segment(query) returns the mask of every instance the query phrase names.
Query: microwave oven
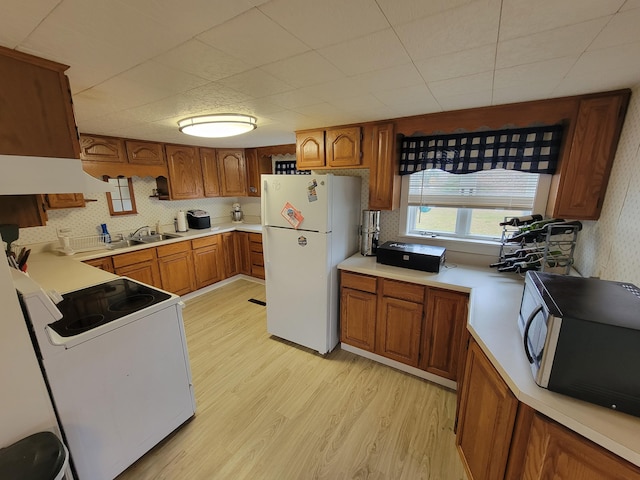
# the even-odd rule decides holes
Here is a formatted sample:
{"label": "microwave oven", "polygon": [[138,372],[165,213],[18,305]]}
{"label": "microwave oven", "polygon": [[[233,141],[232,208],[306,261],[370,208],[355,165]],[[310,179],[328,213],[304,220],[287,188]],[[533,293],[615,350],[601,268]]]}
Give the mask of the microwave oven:
{"label": "microwave oven", "polygon": [[638,370],[640,363],[640,289],[632,284],[533,271],[527,271],[518,321],[522,337],[524,354],[529,362],[535,382],[540,386],[556,392],[640,417],[640,377]]}

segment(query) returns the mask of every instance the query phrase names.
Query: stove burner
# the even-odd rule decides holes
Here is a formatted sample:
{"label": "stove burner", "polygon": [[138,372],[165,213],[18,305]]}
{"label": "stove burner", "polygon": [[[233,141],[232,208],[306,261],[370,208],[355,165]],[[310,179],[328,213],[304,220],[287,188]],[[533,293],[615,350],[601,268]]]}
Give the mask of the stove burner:
{"label": "stove burner", "polygon": [[66,330],[73,332],[77,332],[81,333],[102,322],[105,318],[105,316],[100,314],[92,314],[81,318],[77,319],[66,326]]}
{"label": "stove burner", "polygon": [[136,294],[116,302],[109,306],[109,311],[116,312],[125,312],[137,310],[144,308],[153,303],[154,299],[154,296],[150,294]]}

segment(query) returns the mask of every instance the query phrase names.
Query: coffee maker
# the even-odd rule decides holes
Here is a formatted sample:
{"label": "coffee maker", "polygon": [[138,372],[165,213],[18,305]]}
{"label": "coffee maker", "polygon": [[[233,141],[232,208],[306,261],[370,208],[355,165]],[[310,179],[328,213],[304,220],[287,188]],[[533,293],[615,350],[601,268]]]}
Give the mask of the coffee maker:
{"label": "coffee maker", "polygon": [[380,210],[363,210],[362,217],[362,224],[360,228],[360,251],[363,256],[376,256],[379,239],[379,226]]}

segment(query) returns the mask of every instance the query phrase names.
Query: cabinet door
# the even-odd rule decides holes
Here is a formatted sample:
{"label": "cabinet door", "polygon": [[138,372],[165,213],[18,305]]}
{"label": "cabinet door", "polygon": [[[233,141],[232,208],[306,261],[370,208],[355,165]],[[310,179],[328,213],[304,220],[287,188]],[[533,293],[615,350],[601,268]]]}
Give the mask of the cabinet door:
{"label": "cabinet door", "polygon": [[249,233],[245,232],[235,231],[237,253],[238,267],[239,273],[247,275],[251,275],[252,271],[250,244]]}
{"label": "cabinet door", "polygon": [[195,290],[194,279],[194,273],[192,256],[190,251],[172,254],[167,256],[161,256],[158,260],[159,270],[163,289],[178,295],[183,295]]}
{"label": "cabinet door", "polygon": [[170,191],[170,196],[172,200],[199,198],[203,198],[203,186],[201,165],[200,160],[196,153],[196,148],[187,146],[177,145],[166,145],[166,151],[168,168]]}
{"label": "cabinet door", "polygon": [[453,380],[457,379],[458,366],[462,336],[466,324],[468,295],[463,293],[433,288],[429,288],[427,295],[425,325],[423,329],[422,348],[420,364],[420,368],[434,374]]}
{"label": "cabinet door", "polygon": [[222,196],[247,196],[247,191],[246,166],[244,154],[244,150],[228,150],[218,149],[217,154],[220,183]]}
{"label": "cabinet door", "polygon": [[298,170],[306,170],[325,166],[325,147],[324,130],[314,130],[310,131],[296,132],[296,162]]}
{"label": "cabinet door", "polygon": [[326,149],[326,166],[335,168],[358,167],[362,165],[362,152],[361,147],[362,131],[361,127],[348,127],[350,128],[330,129],[326,131],[325,141]]}
{"label": "cabinet door", "polygon": [[566,166],[562,166],[560,185],[553,212],[553,216],[565,218],[595,220],[599,218],[611,170],[629,96],[625,94],[581,99],[575,125],[575,129]]}
{"label": "cabinet door", "polygon": [[83,194],[79,193],[75,194],[71,193],[69,194],[46,194],[47,209],[51,209],[74,208],[81,207],[85,207],[85,203]]}
{"label": "cabinet door", "polygon": [[111,273],[115,273],[114,270],[113,263],[111,257],[103,257],[98,259],[86,260],[82,262],[84,263],[100,269]]}
{"label": "cabinet door", "polygon": [[129,163],[133,164],[150,165],[165,165],[166,162],[163,145],[160,143],[132,140],[126,140],[125,144]]}
{"label": "cabinet door", "polygon": [[373,210],[394,210],[400,206],[400,196],[401,180],[399,174],[399,156],[395,152],[394,123],[388,123],[373,126],[372,141],[372,156],[370,164],[369,208]]}
{"label": "cabinet door", "polygon": [[239,273],[239,265],[237,241],[236,232],[228,232],[223,234],[222,235],[222,245],[224,257],[225,273],[225,278],[231,277]]}
{"label": "cabinet door", "polygon": [[343,287],[341,290],[340,307],[341,342],[372,352],[375,350],[377,298],[375,293],[366,292]]}
{"label": "cabinet door", "polygon": [[219,197],[221,194],[216,150],[212,148],[204,148],[200,147],[199,152],[202,170],[204,193],[205,197]]}
{"label": "cabinet door", "polygon": [[202,288],[220,281],[224,279],[224,260],[221,256],[222,252],[217,242],[205,247],[194,249],[193,254],[196,288]]}
{"label": "cabinet door", "polygon": [[86,134],[80,135],[80,158],[85,161],[119,163],[126,163],[126,159],[125,146],[123,140],[119,138]]}
{"label": "cabinet door", "polygon": [[421,329],[423,313],[423,304],[391,297],[383,296],[380,301],[380,308],[377,321],[377,334],[376,353],[400,362],[416,367],[418,366]]}
{"label": "cabinet door", "polygon": [[158,267],[157,260],[152,262],[148,261],[130,265],[115,268],[115,273],[120,276],[125,276],[149,285],[159,288],[163,288]]}
{"label": "cabinet door", "polygon": [[468,351],[462,392],[458,392],[462,397],[456,439],[457,446],[469,478],[475,480],[491,480],[504,478],[518,404],[517,400],[478,345],[472,341]]}

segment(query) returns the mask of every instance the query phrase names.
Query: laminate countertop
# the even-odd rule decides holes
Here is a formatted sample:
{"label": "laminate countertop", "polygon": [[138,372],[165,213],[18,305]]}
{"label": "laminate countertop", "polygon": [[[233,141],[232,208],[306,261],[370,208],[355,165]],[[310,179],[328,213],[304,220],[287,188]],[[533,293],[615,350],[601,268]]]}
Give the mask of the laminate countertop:
{"label": "laminate countertop", "polygon": [[499,273],[490,268],[447,264],[437,274],[378,264],[375,257],[364,257],[358,253],[340,263],[337,268],[344,270],[430,286],[470,293],[468,328],[470,332],[518,400],[528,405],[541,413],[636,465],[640,466],[640,418],[614,411],[541,388],[534,381],[522,347],[522,341],[517,321],[524,284],[523,278],[516,274]]}

